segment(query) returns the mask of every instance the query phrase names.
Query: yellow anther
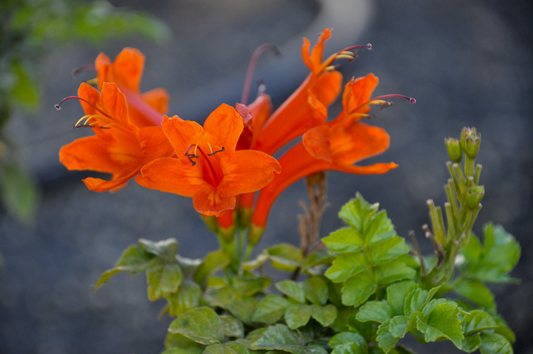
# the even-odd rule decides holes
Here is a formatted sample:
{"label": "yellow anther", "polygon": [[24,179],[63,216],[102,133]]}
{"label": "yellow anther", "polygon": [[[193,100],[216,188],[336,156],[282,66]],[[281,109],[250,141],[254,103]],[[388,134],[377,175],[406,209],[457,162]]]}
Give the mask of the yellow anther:
{"label": "yellow anther", "polygon": [[213,154],[213,150],[209,142],[207,142],[207,144],[210,150],[210,154]]}
{"label": "yellow anther", "polygon": [[341,55],[337,55],[335,59],[345,59],[352,60],[354,59],[354,55],[350,55],[340,54]]}
{"label": "yellow anther", "polygon": [[324,70],[324,72],[327,72],[336,70],[337,67],[334,65],[329,65],[331,66],[327,66]]}
{"label": "yellow anther", "polygon": [[86,83],[93,86],[97,86],[98,83],[97,78],[92,78],[94,79],[87,80]]}

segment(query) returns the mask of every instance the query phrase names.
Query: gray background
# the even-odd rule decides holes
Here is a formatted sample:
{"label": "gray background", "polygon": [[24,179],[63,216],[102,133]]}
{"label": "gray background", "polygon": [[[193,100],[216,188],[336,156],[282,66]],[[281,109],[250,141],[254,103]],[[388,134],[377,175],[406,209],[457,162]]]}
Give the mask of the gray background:
{"label": "gray background", "polygon": [[[522,286],[494,286],[500,311],[517,334],[516,353],[532,353],[532,260],[526,255],[533,246],[528,238],[533,227],[531,182],[532,176],[531,116],[532,76],[533,7],[528,1],[419,0],[359,2],[345,1],[346,12],[335,11],[335,0],[322,6],[310,1],[225,0],[215,1],[119,1],[112,4],[145,10],[165,20],[173,30],[173,42],[158,46],[138,38],[128,38],[96,48],[80,43],[43,58],[45,100],[37,116],[19,113],[9,127],[12,136],[20,142],[20,153],[37,176],[43,193],[35,224],[26,228],[0,210],[0,248],[6,263],[0,274],[0,353],[159,353],[170,318],[156,318],[164,303],[147,301],[144,276],[118,275],[96,293],[90,290],[102,271],[112,266],[122,250],[141,237],[156,240],[174,237],[180,241],[180,253],[195,258],[216,247],[216,241],[196,215],[190,199],[141,188],[133,182],[116,194],[90,192],[80,180],[91,173],[70,173],[56,161],[59,147],[87,133],[70,127],[84,113],[76,102],[67,103],[59,113],[53,109],[53,104],[76,91],[80,82],[95,76],[88,72],[73,80],[69,70],[92,62],[101,50],[113,59],[124,46],[138,47],[147,56],[142,91],[161,86],[170,90],[172,114],[201,121],[221,102],[232,104],[239,100],[246,65],[253,49],[268,41],[283,49],[282,60],[267,54],[261,61],[255,78],[262,78],[277,105],[302,81],[307,71],[299,56],[302,33],[314,43],[321,27],[333,27],[333,40],[328,42],[327,54],[352,44],[374,44],[373,52],[361,51],[359,60],[341,67],[346,79],[372,72],[381,79],[375,94],[401,93],[417,98],[416,106],[399,100],[395,106],[381,111],[371,123],[385,128],[391,136],[391,150],[367,163],[395,161],[400,167],[384,176],[363,176],[329,173],[329,199],[332,204],[321,227],[323,236],[341,225],[335,213],[357,191],[386,209],[401,236],[413,228],[421,238],[421,225],[428,222],[425,200],[431,198],[441,205],[445,198],[442,187],[448,177],[444,163],[447,158],[442,138],[458,135],[462,126],[476,126],[483,136],[479,162],[483,164],[482,182],[487,191],[475,231],[480,233],[482,224],[490,220],[500,223],[520,240],[524,254],[513,275],[522,279]],[[301,181],[288,189],[274,205],[263,244],[278,242],[298,243],[296,216],[300,211],[296,201],[307,198]],[[433,344],[420,348],[420,352],[455,352],[450,346]],[[426,251],[431,252],[430,245],[420,240]]]}

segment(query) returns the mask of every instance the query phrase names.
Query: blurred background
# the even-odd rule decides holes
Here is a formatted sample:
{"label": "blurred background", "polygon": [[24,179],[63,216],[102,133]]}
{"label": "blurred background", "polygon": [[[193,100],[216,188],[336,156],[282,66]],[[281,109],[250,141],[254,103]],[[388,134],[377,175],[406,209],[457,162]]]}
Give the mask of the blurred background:
{"label": "blurred background", "polygon": [[[69,172],[57,161],[60,147],[91,132],[70,128],[84,113],[77,102],[66,103],[60,112],[52,107],[63,98],[76,93],[80,82],[94,78],[94,72],[84,72],[74,79],[70,70],[93,62],[100,51],[113,59],[125,46],[137,47],[147,56],[141,91],[163,86],[171,93],[170,113],[201,122],[219,103],[235,104],[240,98],[247,63],[254,49],[267,41],[280,47],[281,59],[267,53],[261,59],[254,78],[263,80],[276,107],[299,85],[308,72],[300,57],[302,35],[314,42],[323,28],[333,27],[333,35],[326,48],[327,55],[352,44],[373,43],[374,51],[360,50],[357,61],[341,64],[345,80],[372,72],[381,79],[375,95],[399,93],[417,98],[415,106],[399,100],[393,107],[379,111],[371,123],[385,128],[391,136],[391,150],[367,163],[395,161],[400,167],[383,176],[363,176],[328,173],[330,209],[326,212],[322,226],[322,237],[342,225],[336,215],[340,206],[360,191],[369,202],[380,202],[403,237],[413,228],[426,252],[433,252],[422,236],[421,226],[428,222],[426,199],[442,204],[445,199],[443,186],[447,179],[445,137],[458,137],[462,126],[475,126],[483,137],[477,161],[483,165],[482,181],[487,191],[475,230],[479,234],[487,221],[501,224],[519,240],[523,251],[521,260],[512,275],[522,279],[522,284],[493,287],[501,313],[517,335],[516,353],[533,353],[533,301],[533,258],[527,256],[533,245],[529,236],[533,227],[532,161],[533,35],[533,6],[529,1],[467,0],[429,1],[341,0],[325,1],[297,0],[190,0],[170,1],[124,0],[81,4],[91,6],[83,10],[70,1],[28,0],[29,8],[13,21],[11,7],[18,2],[3,0],[0,67],[1,122],[0,149],[2,194],[5,203],[0,212],[0,353],[161,353],[170,318],[157,319],[164,302],[148,302],[145,276],[118,275],[96,293],[91,289],[102,272],[112,266],[124,248],[142,238],[158,240],[174,237],[180,242],[180,254],[198,258],[218,245],[194,210],[190,199],[141,188],[133,182],[116,194],[89,192],[80,179],[92,174]],[[297,245],[297,200],[308,200],[302,181],[289,188],[274,205],[262,243],[289,242]],[[453,347],[431,344],[419,349],[419,353],[454,352]],[[42,22],[42,27],[32,28],[36,18]],[[340,109],[338,105],[331,107],[332,117]],[[8,23],[17,22],[14,33]],[[14,59],[8,54],[20,49]]]}

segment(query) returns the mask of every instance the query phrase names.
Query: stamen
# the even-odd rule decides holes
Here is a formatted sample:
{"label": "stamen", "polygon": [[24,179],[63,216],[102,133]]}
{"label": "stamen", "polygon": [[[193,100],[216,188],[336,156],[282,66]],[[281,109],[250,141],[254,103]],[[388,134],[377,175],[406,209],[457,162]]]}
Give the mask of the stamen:
{"label": "stamen", "polygon": [[249,93],[251,86],[252,81],[255,68],[260,57],[263,53],[269,50],[274,52],[275,56],[281,56],[281,52],[279,50],[274,44],[267,43],[258,47],[253,53],[248,66],[245,78],[245,80],[240,103],[246,106],[249,98]]}
{"label": "stamen", "polygon": [[342,50],[341,52],[351,51],[355,49],[363,48],[367,48],[368,50],[372,50],[372,48],[373,48],[371,43],[367,43],[366,45],[356,45],[348,47]]}
{"label": "stamen", "polygon": [[[193,158],[198,158],[198,154],[197,156],[196,151],[197,145],[195,144],[191,144],[193,145],[189,146],[184,156],[186,156],[192,164],[192,166],[194,166],[196,165],[196,161],[193,160]],[[195,148],[195,153],[193,154],[189,154],[190,149],[194,146]]]}
{"label": "stamen", "polygon": [[404,95],[396,94],[388,94],[390,95],[385,95],[376,97],[370,100],[370,102],[377,101],[375,100],[380,100],[385,98],[389,98],[396,97],[405,99],[409,101],[414,104],[415,102],[416,104],[416,99]]}
{"label": "stamen", "polygon": [[327,72],[336,70],[341,66],[337,64],[338,65],[333,65],[327,66],[324,70],[324,72]]}
{"label": "stamen", "polygon": [[88,70],[96,70],[94,65],[88,64],[90,65],[85,65],[78,68],[72,70],[72,76],[75,77],[81,73],[82,72]]}
{"label": "stamen", "polygon": [[225,150],[224,146],[223,148],[222,146],[221,150],[218,150],[213,152],[209,154],[206,155],[211,156],[212,156],[220,152],[224,152]]}

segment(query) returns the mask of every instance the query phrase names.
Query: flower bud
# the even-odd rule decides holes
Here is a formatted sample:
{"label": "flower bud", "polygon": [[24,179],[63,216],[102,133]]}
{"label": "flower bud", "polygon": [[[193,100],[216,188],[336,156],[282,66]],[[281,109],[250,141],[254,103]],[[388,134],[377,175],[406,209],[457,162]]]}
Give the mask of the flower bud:
{"label": "flower bud", "polygon": [[478,134],[475,128],[463,128],[461,135],[461,146],[466,156],[471,159],[475,159],[479,150],[481,139],[481,134]]}
{"label": "flower bud", "polygon": [[460,162],[462,158],[462,150],[461,145],[459,140],[451,138],[447,138],[449,139],[444,139],[448,152],[450,158],[452,162],[456,163],[460,163]]}
{"label": "flower bud", "polygon": [[472,208],[477,208],[481,201],[484,195],[484,186],[473,186],[475,187],[470,187],[467,191],[466,196],[466,200],[465,200],[467,208],[474,209]]}

